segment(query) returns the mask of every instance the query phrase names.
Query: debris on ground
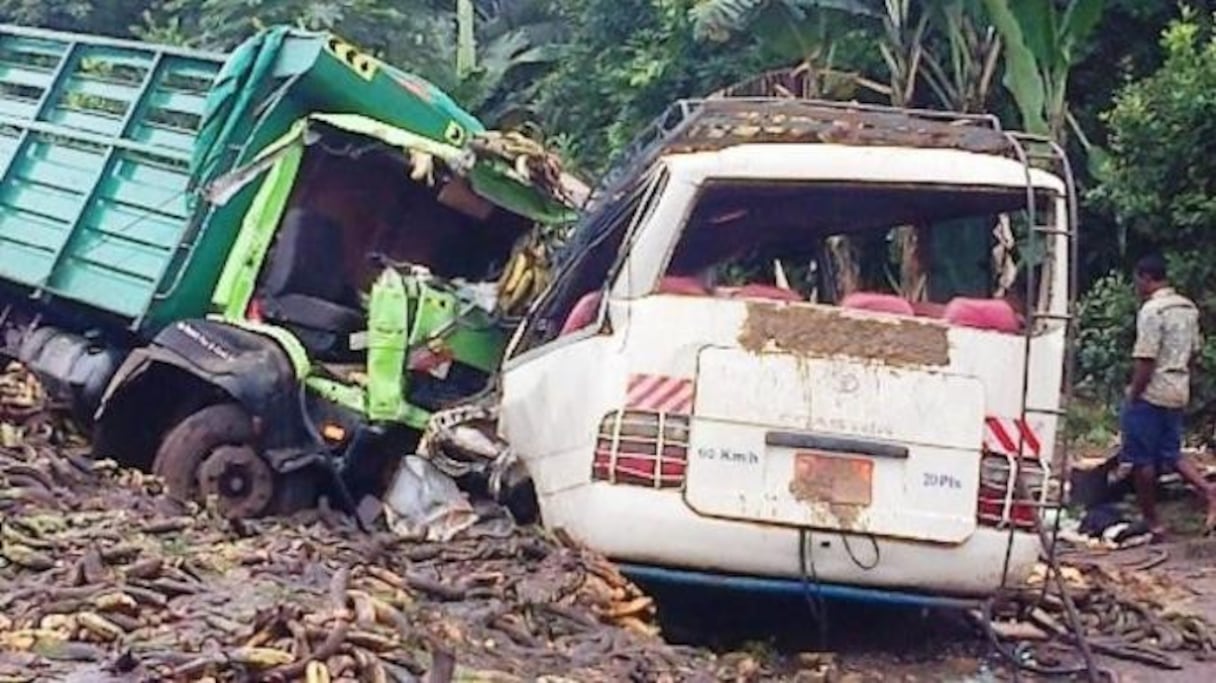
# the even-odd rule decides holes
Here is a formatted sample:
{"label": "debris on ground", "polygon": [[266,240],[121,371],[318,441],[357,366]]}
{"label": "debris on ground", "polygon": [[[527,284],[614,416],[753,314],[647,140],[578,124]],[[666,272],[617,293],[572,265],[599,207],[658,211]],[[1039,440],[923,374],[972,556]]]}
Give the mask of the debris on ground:
{"label": "debris on ground", "polygon": [[[1193,605],[1195,594],[1147,570],[1165,561],[1164,551],[1151,549],[1137,562],[1120,567],[1072,556],[1061,569],[1061,574],[1078,609],[1085,636],[1093,650],[1098,654],[1170,670],[1184,668],[1178,656],[1189,655],[1199,662],[1216,658],[1216,629]],[[1042,586],[1049,581],[1046,565],[1038,565],[1025,591],[998,606],[992,616],[991,629],[1000,640],[1017,643],[1016,650],[1023,659],[1051,667],[1075,658],[1071,646],[1073,642],[1063,601],[1053,591],[1043,591]]]}
{"label": "debris on ground", "polygon": [[285,519],[230,521],[205,506],[181,504],[166,496],[159,479],[89,458],[83,440],[47,418],[37,385],[9,371],[0,385],[0,423],[6,424],[0,464],[0,681],[46,680],[84,671],[132,674],[143,680],[415,680],[426,673],[431,679],[530,680],[554,673],[580,680],[682,680],[712,668],[710,655],[667,645],[656,635],[654,603],[601,557],[566,538],[534,529],[516,529],[507,534],[479,534],[476,526],[448,543],[411,540],[388,531],[361,533],[352,519],[322,507]]}

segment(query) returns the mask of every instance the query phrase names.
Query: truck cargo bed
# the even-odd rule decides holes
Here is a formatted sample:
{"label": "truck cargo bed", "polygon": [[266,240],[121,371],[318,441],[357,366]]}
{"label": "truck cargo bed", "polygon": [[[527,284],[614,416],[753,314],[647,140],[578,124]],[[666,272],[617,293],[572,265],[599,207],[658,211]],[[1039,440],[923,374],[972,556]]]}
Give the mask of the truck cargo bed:
{"label": "truck cargo bed", "polygon": [[145,312],[172,264],[190,220],[186,191],[192,150],[211,84],[225,56],[90,36],[69,35],[20,27],[0,26],[0,278],[37,296],[59,297],[105,311],[121,319],[136,320]]}

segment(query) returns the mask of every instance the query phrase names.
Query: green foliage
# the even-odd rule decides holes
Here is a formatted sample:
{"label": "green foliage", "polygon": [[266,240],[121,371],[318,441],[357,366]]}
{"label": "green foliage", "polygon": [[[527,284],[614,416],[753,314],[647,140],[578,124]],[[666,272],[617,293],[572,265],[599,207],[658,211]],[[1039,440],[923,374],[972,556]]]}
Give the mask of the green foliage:
{"label": "green foliage", "polygon": [[1069,73],[1077,58],[1077,50],[1097,25],[1103,12],[1105,0],[1069,0],[1061,11],[1054,0],[983,0],[990,19],[1005,41],[1006,59],[1004,84],[1013,96],[1020,110],[1024,127],[1029,131],[1059,138],[1064,129],[1068,112],[1066,97]]}
{"label": "green foliage", "polygon": [[1130,377],[1131,367],[1130,355],[1135,333],[1135,321],[1139,305],[1132,284],[1121,272],[1113,272],[1096,281],[1078,307],[1079,325],[1077,360],[1079,388],[1092,399],[1112,409],[1118,406]]}
{"label": "green foliage", "polygon": [[136,32],[143,39],[228,51],[263,27],[276,24],[289,24],[312,30],[331,31],[392,64],[423,76],[491,123],[530,106],[540,77],[558,56],[553,46],[564,38],[564,31],[552,21],[553,12],[548,0],[529,0],[510,3],[510,14],[500,2],[462,3],[464,21],[458,21],[457,3],[434,0],[414,0],[390,2],[383,0],[169,0],[146,12]]}
{"label": "green foliage", "polygon": [[1118,93],[1106,119],[1110,127],[1109,154],[1101,185],[1091,193],[1091,199],[1112,211],[1122,225],[1138,239],[1168,255],[1172,279],[1182,292],[1194,298],[1201,308],[1201,323],[1209,338],[1201,356],[1193,406],[1208,420],[1216,413],[1216,271],[1216,230],[1216,70],[1216,40],[1192,12],[1172,24],[1163,36],[1164,64],[1151,76],[1127,85]]}
{"label": "green foliage", "polygon": [[610,155],[625,145],[641,127],[679,97],[699,96],[758,71],[762,63],[748,38],[733,38],[723,42],[698,41],[693,35],[692,0],[566,0],[560,4],[560,17],[572,27],[572,35],[558,67],[543,80],[540,103],[547,127],[568,133],[574,160],[585,169],[603,171]]}
{"label": "green foliage", "polygon": [[129,26],[137,21],[143,11],[155,4],[155,0],[0,0],[0,21],[11,23],[71,31],[87,32],[122,37],[128,35]]}

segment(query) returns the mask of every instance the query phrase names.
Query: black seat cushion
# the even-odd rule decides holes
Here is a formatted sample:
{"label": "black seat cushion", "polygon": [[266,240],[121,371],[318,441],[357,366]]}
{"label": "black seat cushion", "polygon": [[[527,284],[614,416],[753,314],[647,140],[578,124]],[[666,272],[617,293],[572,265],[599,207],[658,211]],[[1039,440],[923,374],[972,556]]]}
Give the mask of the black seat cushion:
{"label": "black seat cushion", "polygon": [[270,253],[259,289],[263,314],[266,319],[283,324],[294,332],[311,352],[324,356],[345,355],[349,350],[349,334],[365,327],[364,314],[357,306],[357,297],[345,279],[340,263],[343,250],[341,226],[326,216],[301,209],[291,209],[282,220],[276,241]]}

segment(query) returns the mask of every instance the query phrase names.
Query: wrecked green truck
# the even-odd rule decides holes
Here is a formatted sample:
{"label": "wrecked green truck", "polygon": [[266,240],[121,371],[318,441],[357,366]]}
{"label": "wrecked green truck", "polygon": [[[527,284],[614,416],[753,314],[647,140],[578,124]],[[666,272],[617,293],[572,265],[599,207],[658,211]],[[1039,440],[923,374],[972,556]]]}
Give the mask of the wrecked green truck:
{"label": "wrecked green truck", "polygon": [[28,365],[58,400],[90,426],[96,454],[160,474],[180,498],[214,499],[225,515],[252,516],[310,505],[323,490],[348,505],[384,482],[403,454],[410,453],[431,414],[484,391],[496,368],[513,323],[502,315],[497,282],[543,226],[570,221],[573,205],[555,161],[522,137],[492,132],[429,82],[376,60],[334,36],[281,27],[266,29],[226,56],[105,38],[6,26],[0,32],[0,354]]}

